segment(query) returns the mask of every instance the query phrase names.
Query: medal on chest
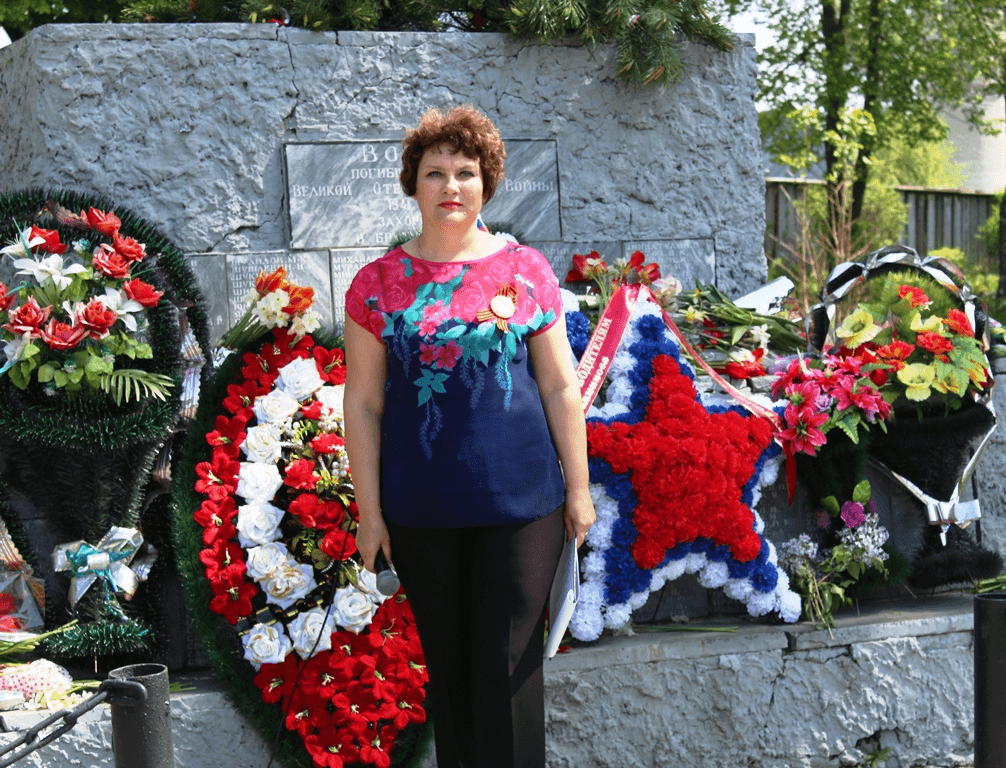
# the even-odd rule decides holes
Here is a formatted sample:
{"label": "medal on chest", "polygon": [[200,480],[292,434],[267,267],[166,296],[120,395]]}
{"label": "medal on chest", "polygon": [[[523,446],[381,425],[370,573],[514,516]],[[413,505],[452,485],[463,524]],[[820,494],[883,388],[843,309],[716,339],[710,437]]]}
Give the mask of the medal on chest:
{"label": "medal on chest", "polygon": [[517,291],[511,286],[500,287],[490,301],[488,309],[479,310],[476,315],[476,319],[480,322],[494,321],[499,329],[504,333],[510,332],[507,320],[516,313]]}

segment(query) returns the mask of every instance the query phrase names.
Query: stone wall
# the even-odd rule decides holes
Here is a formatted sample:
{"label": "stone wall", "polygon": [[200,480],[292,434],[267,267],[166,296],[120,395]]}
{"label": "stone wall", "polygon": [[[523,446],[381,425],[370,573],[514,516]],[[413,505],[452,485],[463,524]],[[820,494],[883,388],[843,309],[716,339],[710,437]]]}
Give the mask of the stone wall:
{"label": "stone wall", "polygon": [[[833,637],[806,624],[783,628],[747,623],[712,622],[721,632],[677,632],[608,638],[557,656],[545,665],[547,767],[552,768],[664,768],[839,768],[866,764],[876,749],[890,748],[885,768],[949,767],[971,764],[974,751],[973,610],[970,597],[945,597],[938,601],[910,602],[840,618]],[[216,768],[221,765],[265,766],[272,741],[262,739],[235,713],[218,685],[209,679],[181,677],[189,689],[172,695],[173,735],[176,764],[185,768]],[[113,765],[109,712],[102,704],[68,734],[23,760],[24,765],[39,768]],[[0,730],[22,729],[40,720],[46,713],[2,713]],[[420,768],[436,768],[430,753]],[[0,732],[0,742],[13,738]]]}
{"label": "stone wall", "polygon": [[695,277],[738,295],[763,283],[764,181],[755,103],[756,65],[753,35],[740,35],[731,54],[683,41],[684,75],[677,85],[662,89],[626,85],[616,78],[614,48],[532,44],[496,34],[316,33],[267,25],[50,25],[0,51],[0,95],[7,107],[0,116],[0,189],[45,186],[73,187],[104,194],[158,226],[191,258],[207,295],[217,335],[235,319],[235,299],[260,266],[291,263],[295,277],[318,286],[325,317],[339,321],[344,290],[358,266],[380,254],[380,248],[292,251],[282,147],[288,143],[399,139],[425,107],[471,102],[493,117],[505,138],[554,140],[558,159],[560,240],[534,243],[549,255],[562,277],[573,253],[595,248],[610,258],[641,249],[689,285]]}

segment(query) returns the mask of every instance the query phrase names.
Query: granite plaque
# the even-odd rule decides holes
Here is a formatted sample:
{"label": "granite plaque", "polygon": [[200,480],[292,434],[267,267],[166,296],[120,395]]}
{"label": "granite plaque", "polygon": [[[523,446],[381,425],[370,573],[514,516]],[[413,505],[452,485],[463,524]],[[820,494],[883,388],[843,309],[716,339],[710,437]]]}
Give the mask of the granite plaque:
{"label": "granite plaque", "polygon": [[[416,203],[403,194],[398,178],[401,169],[399,141],[343,142],[288,144],[284,147],[292,249],[301,250],[342,247],[386,246],[398,235],[419,230],[421,221]],[[513,140],[507,142],[507,177],[498,185],[496,195],[484,209],[483,218],[497,229],[506,227],[524,240],[560,240],[561,234],[559,220],[557,155],[555,142],[550,140]]]}
{"label": "granite plaque", "polygon": [[372,248],[368,249],[354,249],[331,251],[331,279],[333,290],[333,306],[334,326],[337,334],[342,334],[344,330],[345,294],[357,272],[366,264],[380,257],[386,252],[386,248]]}
{"label": "granite plaque", "polygon": [[595,242],[573,243],[549,242],[528,242],[527,244],[538,250],[546,257],[559,281],[561,286],[578,293],[585,293],[593,283],[587,282],[566,283],[565,278],[572,267],[573,258],[575,254],[587,254],[595,250],[609,265],[622,256],[622,245],[617,242]]}
{"label": "granite plaque", "polygon": [[693,239],[691,240],[647,241],[629,242],[625,244],[624,251],[627,257],[637,250],[644,252],[646,263],[655,262],[659,265],[662,277],[671,276],[678,279],[685,290],[693,289],[696,283],[711,284],[715,282],[715,251],[713,239]]}
{"label": "granite plaque", "polygon": [[237,322],[247,308],[245,296],[254,285],[255,279],[260,272],[271,272],[281,266],[287,267],[289,279],[296,284],[313,287],[315,291],[315,308],[319,315],[322,329],[333,328],[332,288],[329,267],[329,255],[327,251],[289,253],[284,251],[275,252],[231,254],[227,255],[227,294],[229,298],[231,326]]}

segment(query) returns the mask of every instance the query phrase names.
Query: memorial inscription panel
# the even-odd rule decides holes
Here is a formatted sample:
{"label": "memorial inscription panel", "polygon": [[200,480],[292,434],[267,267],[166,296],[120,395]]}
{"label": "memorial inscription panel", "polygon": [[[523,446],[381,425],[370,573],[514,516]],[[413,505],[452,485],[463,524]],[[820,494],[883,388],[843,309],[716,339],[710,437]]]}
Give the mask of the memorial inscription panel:
{"label": "memorial inscription panel", "polygon": [[[420,218],[416,204],[403,193],[398,178],[401,168],[400,141],[352,142],[288,144],[284,146],[292,250],[375,246],[386,246],[397,236],[420,229]],[[561,240],[556,142],[549,140],[507,140],[506,178],[498,185],[496,194],[483,211],[483,219],[499,228],[510,228],[524,240]]]}

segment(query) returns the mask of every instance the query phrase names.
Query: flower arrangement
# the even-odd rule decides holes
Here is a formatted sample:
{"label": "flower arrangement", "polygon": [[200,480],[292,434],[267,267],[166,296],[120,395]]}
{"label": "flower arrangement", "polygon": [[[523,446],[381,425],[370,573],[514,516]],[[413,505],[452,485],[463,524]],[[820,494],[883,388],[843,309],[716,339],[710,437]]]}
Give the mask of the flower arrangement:
{"label": "flower arrangement", "polygon": [[594,640],[606,629],[621,630],[654,591],[685,573],[696,573],[702,586],[724,589],[729,596],[745,602],[751,615],[779,614],[785,621],[795,621],[800,615],[799,597],[789,589],[788,577],[777,568],[774,546],[762,535],[763,524],[756,511],[761,487],[775,481],[780,453],[771,442],[771,430],[763,421],[746,418],[741,409],[700,397],[693,386],[693,372],[679,354],[677,343],[654,301],[639,300],[612,364],[605,405],[588,410],[588,445],[592,493],[598,518],[586,537],[590,551],[583,563],[584,582],[570,628],[575,639]]}
{"label": "flower arrangement", "polygon": [[16,387],[25,391],[34,380],[51,394],[61,390],[72,396],[109,392],[117,404],[147,395],[164,401],[174,382],[169,376],[135,367],[126,367],[120,362],[153,358],[153,351],[146,339],[147,324],[144,311],[157,306],[165,293],[143,278],[152,279],[154,255],[148,256],[146,244],[119,232],[123,223],[115,213],[92,207],[78,215],[57,207],[58,222],[84,235],[70,244],[63,242],[58,231],[32,225],[21,230],[16,239],[0,251],[11,260],[17,274],[31,278],[14,287],[0,283],[0,316],[6,361],[2,369]]}
{"label": "flower arrangement", "polygon": [[314,765],[371,764],[386,768],[401,733],[410,724],[423,723],[426,673],[411,610],[403,594],[387,598],[377,591],[373,574],[363,569],[355,544],[357,515],[342,428],[343,355],[287,328],[276,328],[261,348],[234,356],[238,374],[228,377],[222,411],[203,438],[211,453],[194,466],[198,508],[188,513],[201,531],[198,555],[203,578],[209,583],[208,607],[235,629],[263,703],[279,705],[286,728],[299,735]]}
{"label": "flower arrangement", "polygon": [[812,455],[827,442],[827,433],[836,426],[856,444],[863,430],[875,425],[886,432],[886,423],[894,418],[894,404],[915,405],[921,418],[923,405],[947,413],[958,409],[969,399],[973,401],[987,394],[993,380],[982,345],[965,311],[944,305],[939,309],[922,287],[905,282],[905,276],[894,275],[887,278],[876,301],[858,304],[834,331],[839,343],[826,349],[817,358],[798,356],[779,369],[772,390],[773,396],[786,403],[784,416],[787,426],[783,436],[790,441],[795,452]]}
{"label": "flower arrangement", "polygon": [[835,523],[834,533],[839,541],[832,547],[823,549],[806,533],[779,545],[779,564],[791,575],[793,587],[802,597],[805,616],[819,628],[831,629],[835,626],[834,611],[852,601],[846,592],[871,568],[882,577],[888,576],[885,563],[889,556],[884,546],[888,538],[888,531],[879,524],[879,517],[874,506],[869,482],[864,480],[855,487],[852,499],[839,506],[834,496],[822,500],[823,509],[817,512],[819,525],[827,531]]}
{"label": "flower arrangement", "polygon": [[292,284],[287,278],[287,269],[281,266],[271,273],[259,272],[254,285],[244,299],[248,305],[244,314],[234,326],[226,332],[218,344],[225,348],[235,348],[250,343],[276,328],[289,328],[291,334],[297,339],[320,328],[320,321],[314,306],[314,288]]}
{"label": "flower arrangement", "polygon": [[618,259],[610,266],[597,251],[592,251],[587,254],[574,254],[571,267],[565,279],[566,283],[583,282],[591,283],[588,290],[590,298],[586,303],[599,314],[609,302],[614,291],[621,285],[637,284],[654,285],[654,292],[680,292],[680,284],[675,280],[662,280],[659,267],[656,263],[645,264],[645,255],[640,251],[635,251],[629,259]]}

